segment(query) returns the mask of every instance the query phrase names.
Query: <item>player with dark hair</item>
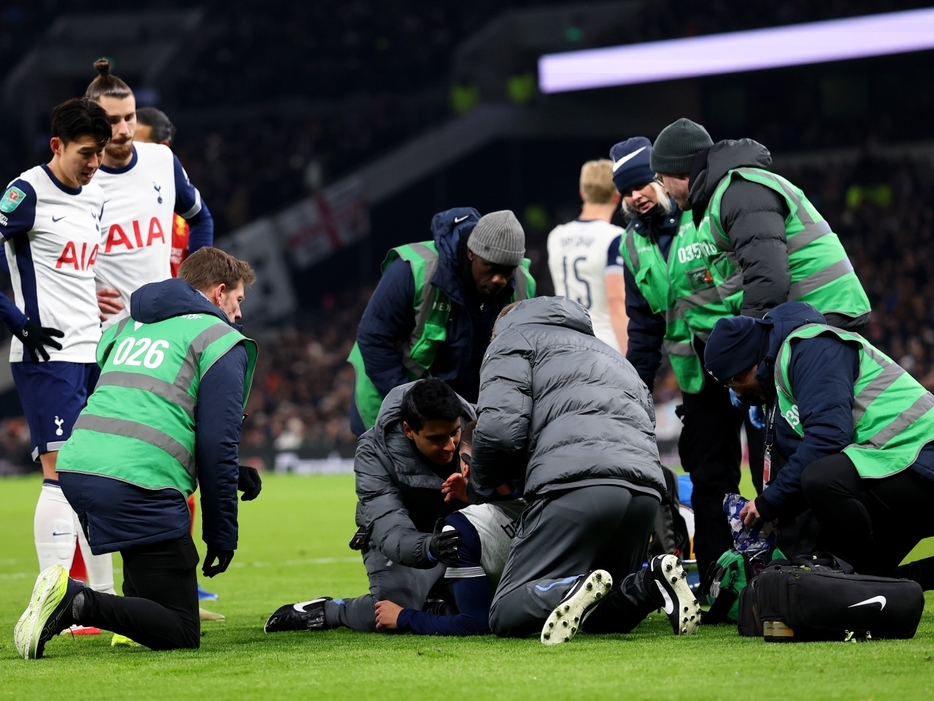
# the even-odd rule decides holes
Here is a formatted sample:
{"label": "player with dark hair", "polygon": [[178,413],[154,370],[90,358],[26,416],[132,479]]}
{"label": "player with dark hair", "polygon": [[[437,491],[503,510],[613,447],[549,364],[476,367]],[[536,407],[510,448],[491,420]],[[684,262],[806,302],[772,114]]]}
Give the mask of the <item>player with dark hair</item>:
{"label": "player with dark hair", "polygon": [[475,418],[474,409],[441,380],[431,378],[393,388],[383,402],[374,427],[363,433],[358,442],[354,465],[358,500],[356,518],[359,529],[350,547],[361,550],[370,585],[370,593],[353,599],[320,598],[281,607],[265,622],[266,633],[293,630],[321,630],[344,626],[360,631],[376,631],[375,602],[387,600],[409,609],[423,610],[437,584],[442,584],[447,566],[457,566],[458,531],[443,529],[443,519],[464,504],[446,502],[441,485],[458,470],[458,450],[463,426]]}
{"label": "player with dark hair", "polygon": [[[0,316],[14,335],[10,353],[11,369],[31,433],[32,457],[42,465],[44,480],[35,512],[34,537],[41,571],[55,564],[71,567],[77,538],[80,532],[75,515],[61,491],[56,470],[57,456],[99,375],[94,353],[101,334],[94,285],[94,271],[99,253],[101,212],[104,205],[104,192],[94,180],[111,134],[107,113],[98,105],[84,98],[68,100],[54,108],[51,117],[51,161],[24,172],[8,186],[0,202],[0,227],[16,305],[0,295]],[[92,557],[86,542],[82,542],[93,588],[103,591],[113,591],[113,571]]]}
{"label": "player with dark hair", "polygon": [[99,74],[88,87],[86,97],[100,104],[108,114],[112,128],[112,139],[105,152],[98,180],[107,197],[108,205],[102,225],[103,243],[97,270],[98,298],[105,328],[127,316],[130,294],[144,284],[168,279],[171,274],[173,217],[178,214],[191,225],[188,253],[213,244],[214,228],[213,220],[198,191],[190,182],[179,160],[164,145],[134,142],[137,125],[136,101],[132,91],[125,82],[111,73],[110,61],[100,59],[94,64]]}
{"label": "player with dark hair", "polygon": [[[134,140],[138,142],[162,144],[171,148],[176,134],[176,128],[165,113],[154,107],[145,107],[137,109],[137,127]],[[170,267],[172,276],[176,278],[178,268],[188,255],[188,250],[190,238],[190,227],[186,219],[176,213],[173,219],[171,261]]]}
{"label": "player with dark hair", "polygon": [[196,573],[199,557],[190,533],[186,498],[200,483],[206,553],[202,571],[209,577],[225,572],[233,558],[238,541],[237,486],[251,484],[243,500],[255,499],[260,485],[239,466],[238,448],[244,407],[248,400],[256,356],[256,343],[243,336],[237,323],[245,287],[255,280],[250,265],[216,249],[206,248],[187,259],[178,278],[145,285],[131,295],[132,316],[105,331],[97,350],[101,378],[62,450],[59,465],[62,488],[96,554],[121,552],[124,568],[124,597],[90,591],[68,577],[67,569],[56,564],[40,573],[29,605],[14,630],[14,645],[25,659],[39,659],[52,636],[74,623],[93,625],[125,636],[154,650],[200,647],[200,630]]}
{"label": "player with dark hair", "polygon": [[469,636],[489,633],[489,614],[492,597],[503,571],[512,540],[517,532],[518,520],[527,504],[518,496],[512,486],[504,483],[491,497],[482,500],[468,485],[472,447],[472,434],[477,421],[472,421],[464,428],[459,449],[461,473],[452,474],[441,488],[447,502],[457,499],[470,505],[446,517],[444,529],[452,529],[458,533],[457,562],[445,570],[445,579],[456,606],[454,612],[444,605],[428,611],[402,607],[392,601],[385,600],[376,602],[376,625],[379,632],[411,632],[415,634]]}

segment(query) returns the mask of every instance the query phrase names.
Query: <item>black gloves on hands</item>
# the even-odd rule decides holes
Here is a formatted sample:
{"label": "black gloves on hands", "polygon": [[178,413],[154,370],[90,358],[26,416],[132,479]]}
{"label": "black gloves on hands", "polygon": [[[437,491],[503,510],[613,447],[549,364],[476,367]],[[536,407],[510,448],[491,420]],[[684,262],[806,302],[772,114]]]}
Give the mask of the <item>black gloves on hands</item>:
{"label": "black gloves on hands", "polygon": [[202,570],[204,575],[210,578],[227,570],[234,556],[234,550],[224,550],[215,548],[208,546]]}
{"label": "black gloves on hands", "polygon": [[244,492],[241,498],[242,501],[249,501],[253,500],[260,494],[262,486],[262,482],[258,472],[255,468],[247,466],[239,465],[238,491]]}
{"label": "black gloves on hands", "polygon": [[437,561],[449,566],[456,566],[458,557],[457,553],[457,549],[459,545],[460,537],[458,531],[451,526],[445,527],[444,520],[445,519],[441,518],[436,522],[434,531],[429,541],[428,550],[429,554]]}
{"label": "black gloves on hands", "polygon": [[16,335],[21,341],[32,357],[33,362],[39,362],[39,355],[43,360],[48,361],[50,357],[44,346],[48,346],[57,350],[62,350],[62,345],[54,338],[62,338],[65,334],[58,329],[50,327],[42,327],[27,318],[24,328]]}

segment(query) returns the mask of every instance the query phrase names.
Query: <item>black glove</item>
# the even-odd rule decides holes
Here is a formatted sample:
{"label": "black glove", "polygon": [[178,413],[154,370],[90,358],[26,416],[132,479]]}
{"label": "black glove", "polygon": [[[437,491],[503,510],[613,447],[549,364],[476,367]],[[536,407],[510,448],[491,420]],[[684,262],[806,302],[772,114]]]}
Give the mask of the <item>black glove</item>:
{"label": "black glove", "polygon": [[15,335],[19,338],[32,357],[34,362],[39,362],[40,354],[43,360],[48,361],[50,357],[44,346],[48,346],[58,350],[62,350],[62,344],[53,339],[63,337],[64,333],[56,328],[42,327],[27,318],[24,328]]}
{"label": "black glove", "polygon": [[437,561],[449,566],[456,566],[458,557],[457,550],[460,540],[460,536],[457,530],[450,526],[445,530],[444,518],[439,518],[435,525],[434,531],[429,541],[428,550],[429,554]]}
{"label": "black glove", "polygon": [[252,467],[239,465],[238,491],[244,492],[241,498],[242,501],[249,501],[253,500],[260,494],[262,486],[262,482],[258,471]]}
{"label": "black glove", "polygon": [[218,549],[211,546],[208,546],[202,570],[204,575],[210,578],[227,570],[234,556],[234,550],[228,550]]}

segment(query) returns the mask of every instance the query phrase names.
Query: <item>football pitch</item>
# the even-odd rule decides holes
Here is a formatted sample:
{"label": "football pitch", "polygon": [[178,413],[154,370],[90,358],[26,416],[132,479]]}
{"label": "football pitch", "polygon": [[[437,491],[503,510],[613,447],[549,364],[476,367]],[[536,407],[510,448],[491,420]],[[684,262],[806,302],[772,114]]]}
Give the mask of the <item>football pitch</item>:
{"label": "football pitch", "polygon": [[[0,699],[264,699],[485,699],[715,699],[910,699],[930,697],[934,691],[934,597],[929,596],[919,631],[913,641],[777,644],[738,637],[734,626],[702,627],[695,637],[675,638],[663,614],[654,614],[631,634],[598,637],[581,634],[568,644],[547,649],[536,640],[501,640],[491,636],[470,639],[364,634],[344,630],[264,635],[261,625],[277,606],[322,595],[353,596],[366,591],[366,578],[358,554],[349,550],[355,501],[352,476],[267,476],[259,499],[241,506],[240,546],[229,572],[201,583],[221,596],[205,606],[226,615],[226,622],[204,624],[201,650],[153,653],[144,648],[110,648],[110,635],[55,638],[46,647],[46,658],[32,662],[17,658],[12,639],[13,626],[27,602],[36,573],[31,521],[40,484],[39,478],[0,478]],[[119,582],[119,557],[114,563]]]}

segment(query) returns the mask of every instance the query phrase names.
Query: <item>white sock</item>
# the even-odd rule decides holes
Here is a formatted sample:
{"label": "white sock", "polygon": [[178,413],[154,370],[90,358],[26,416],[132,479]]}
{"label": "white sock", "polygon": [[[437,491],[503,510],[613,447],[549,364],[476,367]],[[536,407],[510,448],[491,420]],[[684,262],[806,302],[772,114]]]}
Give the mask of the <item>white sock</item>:
{"label": "white sock", "polygon": [[44,483],[41,489],[34,516],[34,536],[40,571],[59,563],[69,571],[73,561],[76,543],[75,515],[72,509],[57,483]]}
{"label": "white sock", "polygon": [[78,542],[88,575],[88,584],[91,589],[102,593],[115,594],[112,554],[108,553],[103,555],[93,555],[90,546],[80,525],[77,515],[73,511],[75,528],[77,532]]}

